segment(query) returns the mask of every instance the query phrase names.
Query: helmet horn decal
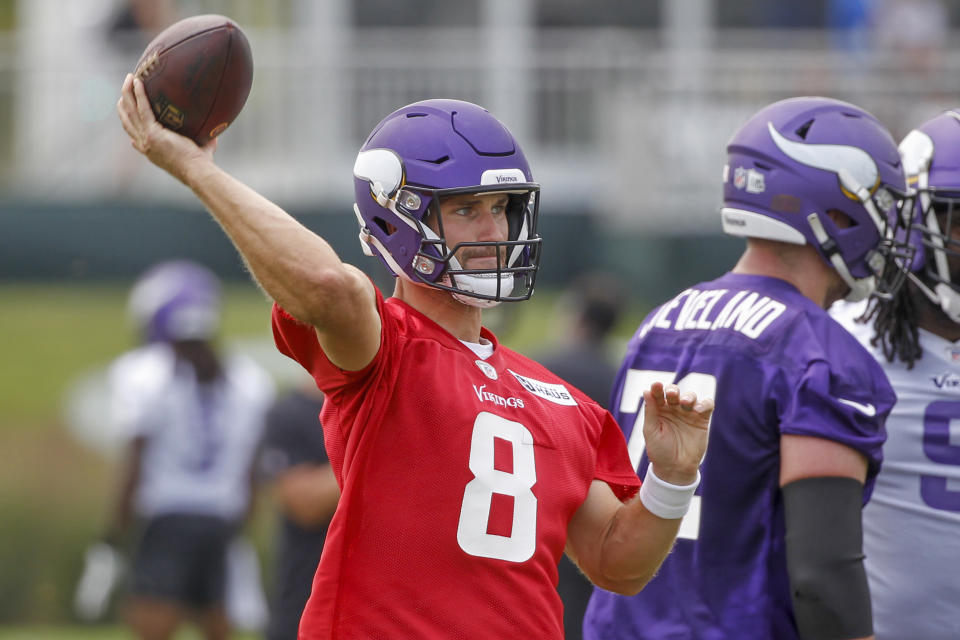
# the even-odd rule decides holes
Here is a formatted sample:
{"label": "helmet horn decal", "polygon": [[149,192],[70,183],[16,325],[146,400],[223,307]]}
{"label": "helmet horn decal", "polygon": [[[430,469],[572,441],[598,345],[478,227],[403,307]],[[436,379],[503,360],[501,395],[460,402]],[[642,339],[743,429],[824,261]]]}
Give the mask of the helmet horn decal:
{"label": "helmet horn decal", "polygon": [[[793,160],[810,167],[830,171],[839,175],[841,170],[846,170],[860,186],[872,192],[879,183],[879,171],[872,157],[864,150],[853,146],[829,144],[810,144],[792,141],[784,138],[769,121],[768,129],[775,144],[783,153]],[[854,193],[850,193],[851,199],[860,200]]]}
{"label": "helmet horn decal", "polygon": [[372,195],[384,207],[388,200],[394,197],[403,183],[404,177],[404,171],[402,162],[398,155],[389,149],[371,149],[359,152],[352,172],[356,178],[369,182]]}

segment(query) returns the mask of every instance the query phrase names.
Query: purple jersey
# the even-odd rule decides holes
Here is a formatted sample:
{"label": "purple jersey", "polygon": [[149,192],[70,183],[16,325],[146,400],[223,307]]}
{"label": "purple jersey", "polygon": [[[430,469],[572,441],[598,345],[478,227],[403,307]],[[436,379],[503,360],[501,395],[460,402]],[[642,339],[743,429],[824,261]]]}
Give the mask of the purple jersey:
{"label": "purple jersey", "polygon": [[681,528],[676,546],[657,575],[638,596],[625,598],[596,588],[585,616],[584,638],[609,640],[618,638],[780,640],[799,638],[794,623],[785,553],[783,505],[779,485],[781,434],[796,434],[832,439],[861,451],[869,461],[865,502],[880,464],[885,420],[896,398],[880,366],[849,333],[790,284],[774,278],[730,273],[687,290],[649,315],[630,342],[614,388],[611,407],[629,442],[631,456],[642,478],[648,465],[642,439],[642,392],[655,379],[716,397],[707,450],[701,467],[702,481]]}

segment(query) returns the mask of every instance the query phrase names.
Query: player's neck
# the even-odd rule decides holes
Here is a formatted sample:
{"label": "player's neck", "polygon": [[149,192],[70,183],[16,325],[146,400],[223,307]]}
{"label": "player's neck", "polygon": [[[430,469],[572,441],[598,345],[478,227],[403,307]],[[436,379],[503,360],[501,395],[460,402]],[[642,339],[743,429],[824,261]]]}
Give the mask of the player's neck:
{"label": "player's neck", "polygon": [[460,340],[476,343],[480,342],[481,308],[466,305],[455,300],[449,292],[424,285],[416,284],[397,278],[395,287],[394,296],[425,315]]}
{"label": "player's neck", "polygon": [[773,277],[790,283],[806,297],[825,309],[842,295],[843,291],[838,290],[837,283],[842,282],[823,261],[813,248],[806,245],[795,245],[779,242],[751,239],[746,249],[733,269],[733,273]]}

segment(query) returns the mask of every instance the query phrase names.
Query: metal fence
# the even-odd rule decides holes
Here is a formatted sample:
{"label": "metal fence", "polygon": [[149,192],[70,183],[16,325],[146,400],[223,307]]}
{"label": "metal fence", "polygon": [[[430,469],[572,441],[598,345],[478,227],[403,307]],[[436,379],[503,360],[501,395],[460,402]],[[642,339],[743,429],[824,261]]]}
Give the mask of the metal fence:
{"label": "metal fence", "polygon": [[[249,29],[256,67],[253,91],[242,115],[222,138],[218,157],[225,167],[278,202],[300,207],[350,203],[352,160],[366,133],[383,115],[404,104],[427,97],[456,97],[481,103],[503,118],[521,140],[544,192],[544,206],[557,211],[591,211],[613,226],[683,233],[717,228],[716,209],[726,139],[753,111],[771,101],[795,95],[827,95],[852,101],[876,113],[898,137],[917,123],[959,102],[955,85],[960,69],[960,48],[952,46],[920,55],[891,51],[836,49],[828,32],[718,32],[709,46],[697,50],[664,43],[661,32],[618,29],[541,30],[527,33],[503,55],[501,44],[486,42],[482,29],[349,29],[320,37],[310,29]],[[130,151],[113,109],[119,84],[138,56],[109,44],[91,30],[62,30],[52,42],[26,42],[14,35],[0,41],[0,120],[5,189],[11,197],[71,202],[129,198],[162,201],[188,201],[188,193]]]}

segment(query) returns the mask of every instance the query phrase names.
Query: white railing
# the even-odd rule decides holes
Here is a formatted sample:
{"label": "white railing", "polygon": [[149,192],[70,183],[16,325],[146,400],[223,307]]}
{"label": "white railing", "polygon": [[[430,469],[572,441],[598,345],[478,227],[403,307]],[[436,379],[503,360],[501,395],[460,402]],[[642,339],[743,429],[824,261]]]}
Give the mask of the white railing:
{"label": "white railing", "polygon": [[[765,33],[719,33],[711,51],[691,52],[661,46],[659,33],[609,29],[534,32],[522,57],[492,68],[481,32],[471,29],[429,29],[351,30],[334,43],[318,43],[314,32],[299,30],[249,30],[256,66],[254,88],[242,115],[221,140],[218,156],[224,166],[284,205],[300,207],[347,207],[352,196],[350,170],[357,147],[379,118],[403,104],[426,97],[455,97],[480,102],[502,117],[521,140],[544,192],[544,207],[558,211],[595,211],[611,224],[672,230],[713,229],[726,139],[753,111],[769,102],[792,95],[819,94],[850,100],[874,112],[900,137],[911,126],[960,101],[955,88],[960,67],[960,49],[952,47],[933,56],[922,73],[910,68],[905,58],[889,52],[852,54],[828,49],[829,33],[791,33],[779,40]],[[44,45],[0,40],[0,99],[16,107],[9,122],[6,188],[13,196],[70,201],[127,198],[187,202],[190,194],[132,153],[114,113],[119,82],[137,60],[83,31]]]}

